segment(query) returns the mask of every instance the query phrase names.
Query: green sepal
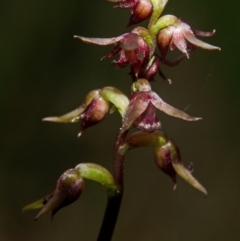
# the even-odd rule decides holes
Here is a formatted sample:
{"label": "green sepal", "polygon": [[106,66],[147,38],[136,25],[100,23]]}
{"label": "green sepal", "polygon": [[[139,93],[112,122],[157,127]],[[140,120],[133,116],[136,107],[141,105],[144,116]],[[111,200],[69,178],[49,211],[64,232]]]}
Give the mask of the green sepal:
{"label": "green sepal", "polygon": [[155,24],[163,11],[168,1],[169,0],[151,0],[152,6],[153,6],[153,10],[148,26],[149,31],[152,35],[152,29]]}
{"label": "green sepal", "polygon": [[39,209],[43,207],[44,205],[44,198],[46,197],[42,198],[30,204],[29,204],[22,208],[22,211],[26,211],[30,210]]}
{"label": "green sepal", "polygon": [[105,100],[110,102],[116,107],[122,117],[124,115],[125,111],[129,104],[129,101],[126,95],[124,95],[121,91],[116,88],[112,87],[104,87],[103,89],[102,87],[100,94]]}
{"label": "green sepal", "polygon": [[190,172],[187,168],[185,168],[183,164],[180,162],[172,162],[173,167],[177,174],[185,181],[193,187],[200,191],[201,192],[206,196],[207,196],[207,191],[199,182]]}
{"label": "green sepal", "polygon": [[75,168],[79,173],[79,175],[83,178],[97,182],[107,189],[108,195],[115,195],[118,191],[116,185],[115,185],[113,177],[109,171],[105,168],[97,164],[93,163],[80,163],[82,164],[78,164]]}
{"label": "green sepal", "polygon": [[163,16],[157,20],[156,24],[153,27],[152,25],[151,32],[152,34],[157,35],[161,29],[177,24],[179,21],[177,17],[173,15],[165,15]]}

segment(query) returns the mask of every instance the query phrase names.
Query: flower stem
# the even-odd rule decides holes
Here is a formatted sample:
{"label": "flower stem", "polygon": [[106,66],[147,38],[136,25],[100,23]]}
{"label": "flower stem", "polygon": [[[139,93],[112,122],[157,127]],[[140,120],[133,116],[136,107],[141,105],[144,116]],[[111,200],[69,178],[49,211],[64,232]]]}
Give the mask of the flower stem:
{"label": "flower stem", "polygon": [[166,5],[168,1],[169,0],[151,0],[152,5],[153,7],[153,11],[150,20],[149,19],[148,30],[149,31],[152,41],[152,49],[151,47],[152,52],[154,52],[156,47],[156,32],[154,31],[155,29],[155,25],[160,16]]}
{"label": "flower stem", "polygon": [[151,0],[151,2],[153,6],[153,11],[148,25],[148,29],[150,32],[151,34],[151,29],[155,24],[160,16],[166,5],[168,1],[169,0]]}
{"label": "flower stem", "polygon": [[115,144],[114,155],[114,175],[115,183],[118,188],[119,192],[123,192],[123,185],[124,187],[123,178],[124,160],[123,156],[119,153],[119,149],[121,145],[124,141],[127,135],[128,131],[129,130],[121,131],[121,128],[120,130]]}
{"label": "flower stem", "polygon": [[97,241],[111,241],[111,240],[114,230],[121,204],[122,197],[122,193],[118,193],[114,196],[108,196],[108,200],[107,205],[105,212],[104,217],[102,224]]}
{"label": "flower stem", "polygon": [[111,240],[117,220],[121,204],[123,193],[123,183],[124,185],[123,179],[124,157],[124,156],[119,153],[119,148],[124,141],[127,135],[128,131],[121,131],[121,128],[120,130],[115,143],[114,154],[114,175],[115,183],[118,189],[118,191],[112,195],[108,195],[108,200],[102,224],[97,241],[111,241]]}

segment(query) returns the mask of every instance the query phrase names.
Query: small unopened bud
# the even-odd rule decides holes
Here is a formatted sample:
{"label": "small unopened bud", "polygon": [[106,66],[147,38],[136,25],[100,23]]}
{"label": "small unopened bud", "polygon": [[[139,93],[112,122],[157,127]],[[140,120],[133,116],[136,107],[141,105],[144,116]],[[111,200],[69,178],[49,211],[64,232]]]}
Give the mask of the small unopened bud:
{"label": "small unopened bud", "polygon": [[151,16],[153,8],[152,9],[152,4],[150,0],[138,0],[136,4],[131,7],[131,15],[128,26],[138,23],[142,22],[150,16]]}
{"label": "small unopened bud", "polygon": [[152,13],[153,9],[152,5],[151,0],[109,0],[107,1],[114,2],[119,2],[119,4],[114,7],[117,8],[130,8],[131,14],[130,20],[128,26],[141,22],[148,18]]}
{"label": "small unopened bud", "polygon": [[140,77],[142,77],[148,80],[148,81],[152,81],[155,76],[159,71],[159,60],[158,58],[154,56],[152,60],[152,61],[149,62],[149,64],[146,69],[144,73],[142,74],[144,75]]}
{"label": "small unopened bud", "polygon": [[69,169],[61,175],[57,182],[56,187],[53,193],[45,198],[43,198],[43,202],[42,200],[44,206],[35,218],[35,220],[37,220],[42,216],[50,212],[52,212],[52,218],[56,213],[58,211],[65,206],[69,205],[78,199],[82,192],[84,187],[84,180],[79,176],[79,172],[78,171],[73,169]]}

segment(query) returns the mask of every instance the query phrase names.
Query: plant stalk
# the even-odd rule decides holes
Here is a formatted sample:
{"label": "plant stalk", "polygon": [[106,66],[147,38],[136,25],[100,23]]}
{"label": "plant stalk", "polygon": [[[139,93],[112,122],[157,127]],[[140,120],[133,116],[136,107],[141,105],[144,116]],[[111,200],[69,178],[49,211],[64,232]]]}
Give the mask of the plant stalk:
{"label": "plant stalk", "polygon": [[104,217],[102,224],[97,241],[111,241],[114,230],[117,220],[121,204],[122,197],[122,193],[118,193],[114,196],[108,196],[108,200],[107,205],[105,212]]}
{"label": "plant stalk", "polygon": [[120,210],[123,193],[124,181],[123,182],[124,162],[124,158],[119,152],[119,148],[124,141],[127,135],[128,131],[129,130],[122,132],[120,128],[117,139],[115,143],[114,154],[114,177],[115,183],[118,188],[118,191],[113,195],[108,195],[108,200],[102,224],[97,241],[111,241],[112,237],[118,217],[119,211]]}

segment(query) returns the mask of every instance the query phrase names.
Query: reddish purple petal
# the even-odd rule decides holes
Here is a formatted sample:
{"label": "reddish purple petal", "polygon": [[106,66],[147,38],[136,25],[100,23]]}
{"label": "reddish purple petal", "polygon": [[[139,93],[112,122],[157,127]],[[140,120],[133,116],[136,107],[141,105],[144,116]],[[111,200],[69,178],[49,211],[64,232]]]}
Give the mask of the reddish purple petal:
{"label": "reddish purple petal", "polygon": [[176,28],[173,34],[172,40],[170,44],[170,49],[172,50],[176,47],[183,53],[187,55],[187,43],[181,29]]}
{"label": "reddish purple petal", "polygon": [[152,13],[152,4],[150,0],[139,0],[136,4],[131,7],[131,16],[129,21],[128,26],[130,26],[134,24],[139,23],[143,21],[149,17]]}
{"label": "reddish purple petal", "polygon": [[158,73],[159,69],[159,60],[156,56],[155,58],[151,64],[151,65],[147,67],[145,71],[141,76],[141,78],[144,78],[148,80],[149,81],[153,80],[154,76],[155,78],[156,73]]}
{"label": "reddish purple petal", "polygon": [[187,40],[188,41],[192,44],[198,47],[209,50],[221,50],[220,48],[209,44],[202,41],[196,38],[193,33],[187,32],[182,33],[184,34],[184,36]]}
{"label": "reddish purple petal", "polygon": [[112,57],[121,51],[121,49],[118,44],[110,53],[102,57],[101,60],[103,60],[105,58],[111,58]]}
{"label": "reddish purple petal", "polygon": [[169,46],[172,40],[173,33],[175,28],[171,26],[166,28],[165,28],[160,31],[158,35],[158,40],[157,38],[159,48],[162,56],[163,58],[163,60],[166,56],[169,48]]}
{"label": "reddish purple petal", "polygon": [[120,44],[119,42],[121,48],[128,51],[132,51],[138,48],[139,44],[139,39],[142,38],[137,35],[138,34],[133,33],[129,33],[127,34],[121,39]]}
{"label": "reddish purple petal", "polygon": [[126,1],[122,0],[121,1],[115,0],[109,0],[112,2],[116,2],[114,1],[119,2],[121,2],[117,5],[113,7],[115,8],[129,8],[135,5],[139,0],[124,0]]}
{"label": "reddish purple petal", "polygon": [[122,35],[117,37],[109,38],[90,38],[82,36],[79,36],[75,35],[74,38],[76,38],[86,43],[94,44],[99,45],[108,45],[116,43],[120,41],[126,34],[124,34]]}
{"label": "reddish purple petal", "polygon": [[161,125],[159,121],[156,117],[156,110],[155,105],[154,107],[150,101],[145,111],[134,121],[134,125],[139,129],[146,132],[152,132],[157,130],[160,129]]}
{"label": "reddish purple petal", "polygon": [[171,177],[175,185],[174,186],[174,190],[176,187],[176,172],[173,167],[172,164],[172,159],[171,152],[167,146],[169,145],[167,144],[164,146],[160,147],[156,147],[155,150],[155,159],[156,163],[161,170],[165,173]]}
{"label": "reddish purple petal", "polygon": [[132,96],[132,98],[128,107],[129,108],[127,108],[122,121],[122,131],[124,131],[128,130],[136,119],[145,111],[148,106],[150,99],[147,94],[148,93],[134,93]]}
{"label": "reddish purple petal", "polygon": [[151,101],[155,107],[169,115],[172,116],[188,121],[195,121],[200,120],[203,118],[197,117],[193,117],[184,112],[180,110],[179,110],[163,101],[155,92],[152,92],[151,95]]}

